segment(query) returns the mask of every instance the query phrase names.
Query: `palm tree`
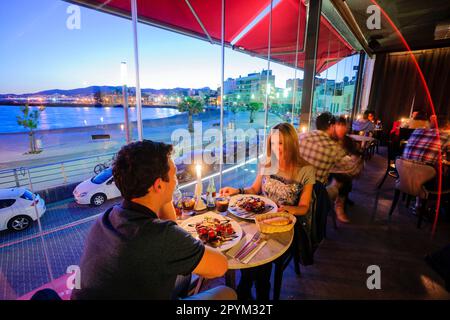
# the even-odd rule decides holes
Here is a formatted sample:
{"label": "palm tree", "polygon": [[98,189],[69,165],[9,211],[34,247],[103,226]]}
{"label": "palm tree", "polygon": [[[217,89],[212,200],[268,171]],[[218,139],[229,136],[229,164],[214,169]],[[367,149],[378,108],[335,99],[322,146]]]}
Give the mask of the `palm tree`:
{"label": "palm tree", "polygon": [[203,108],[204,102],[201,100],[190,97],[186,97],[185,99],[178,104],[178,110],[181,112],[188,112],[188,128],[189,132],[193,132],[194,130],[193,125],[192,116],[199,113],[203,111]]}
{"label": "palm tree", "polygon": [[250,102],[247,107],[247,110],[250,111],[250,117],[249,122],[252,123],[254,122],[254,116],[255,112],[259,111],[261,109],[262,105],[262,103],[258,102]]}
{"label": "palm tree", "polygon": [[37,127],[39,122],[40,112],[39,110],[35,110],[31,111],[28,104],[25,105],[25,106],[21,108],[22,115],[16,117],[17,119],[17,123],[30,131],[27,133],[29,134],[30,144],[30,149],[29,153],[39,153],[40,151],[36,149],[36,145],[34,131]]}
{"label": "palm tree", "polygon": [[232,105],[230,109],[231,113],[232,111],[233,117],[233,121],[235,121],[236,114],[239,112],[242,107],[241,105]]}

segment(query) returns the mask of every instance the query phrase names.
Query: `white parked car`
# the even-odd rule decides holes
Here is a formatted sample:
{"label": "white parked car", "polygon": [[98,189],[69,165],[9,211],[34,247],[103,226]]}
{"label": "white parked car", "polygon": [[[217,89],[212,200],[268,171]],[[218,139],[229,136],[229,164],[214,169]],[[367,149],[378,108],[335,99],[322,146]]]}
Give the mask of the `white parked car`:
{"label": "white parked car", "polygon": [[30,191],[24,188],[11,188],[9,189],[0,189],[0,231],[8,229],[14,231],[21,231],[26,229],[35,221],[43,215],[46,210],[45,202],[38,194],[34,194]]}
{"label": "white parked car", "polygon": [[94,177],[90,179],[84,181],[75,187],[73,193],[75,200],[78,204],[91,204],[97,206],[101,206],[107,199],[111,199],[122,196],[120,192],[116,186],[112,174],[112,168],[107,168]]}

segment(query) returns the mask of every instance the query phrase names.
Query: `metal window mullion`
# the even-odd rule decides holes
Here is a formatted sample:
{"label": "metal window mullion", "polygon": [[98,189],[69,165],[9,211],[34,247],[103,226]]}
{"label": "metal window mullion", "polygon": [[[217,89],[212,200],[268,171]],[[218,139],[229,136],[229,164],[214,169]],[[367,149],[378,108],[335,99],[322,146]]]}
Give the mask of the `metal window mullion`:
{"label": "metal window mullion", "polygon": [[[53,270],[51,265],[47,248],[45,243],[42,226],[37,207],[37,205],[34,205],[34,209],[38,223],[39,237],[41,241],[43,251],[48,273],[49,273],[50,279],[52,284],[54,280],[53,274]],[[36,194],[35,194],[31,178],[30,171],[31,170],[27,169],[28,173],[28,177],[30,190],[32,192],[33,196],[32,195],[34,204],[36,200]],[[57,288],[52,288],[55,289]]]}
{"label": "metal window mullion", "polygon": [[[292,98],[291,122],[292,126],[294,123],[294,116],[296,100],[296,81],[297,77],[298,59],[298,55],[299,37],[300,21],[301,16],[300,11],[302,4],[302,0],[299,0],[299,5],[298,18],[297,25],[296,46],[295,58],[294,71],[294,76],[292,92],[293,97]],[[305,28],[304,33],[306,36],[306,30]],[[304,46],[305,42],[303,42],[303,48],[304,50]]]}
{"label": "metal window mullion", "polygon": [[[266,146],[267,131],[268,125],[268,116],[269,98],[269,94],[268,90],[270,74],[269,71],[270,71],[271,47],[271,40],[272,22],[272,18],[273,0],[271,0],[270,5],[269,25],[268,38],[268,45],[267,62],[267,66],[266,87],[265,107],[264,126],[264,145]],[[266,148],[263,149],[266,150]]]}
{"label": "metal window mullion", "polygon": [[137,5],[136,0],[131,0],[132,18],[132,27],[133,31],[134,51],[135,65],[136,83],[136,100],[137,122],[138,140],[141,141],[143,140],[143,131],[142,114],[142,110],[141,91],[140,86],[139,63],[138,43],[137,30]]}
{"label": "metal window mullion", "polygon": [[224,66],[225,54],[224,49],[225,49],[224,45],[225,27],[225,0],[222,0],[222,4],[221,27],[221,94],[220,117],[220,143],[219,174],[219,191],[222,187],[223,163],[223,132],[224,126],[223,127],[224,118],[223,120],[224,114]]}
{"label": "metal window mullion", "polygon": [[302,98],[300,120],[300,124],[308,128],[310,127],[314,90],[316,70],[316,62],[318,41],[320,22],[322,0],[318,0],[309,2],[309,9],[308,20],[306,30],[307,34],[305,48],[305,56],[304,77],[302,94]]}

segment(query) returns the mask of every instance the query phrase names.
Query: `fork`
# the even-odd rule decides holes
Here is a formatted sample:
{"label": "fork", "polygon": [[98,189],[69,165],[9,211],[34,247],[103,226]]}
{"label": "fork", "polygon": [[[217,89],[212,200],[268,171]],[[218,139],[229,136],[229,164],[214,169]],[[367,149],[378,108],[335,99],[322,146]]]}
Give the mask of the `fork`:
{"label": "fork", "polygon": [[244,263],[244,261],[248,256],[252,254],[252,253],[263,241],[263,239],[261,238],[259,239],[251,244],[252,245],[248,246],[244,253],[243,253],[236,259],[242,263]]}
{"label": "fork", "polygon": [[235,256],[235,259],[239,259],[239,258],[243,253],[247,251],[248,247],[253,243],[254,243],[258,242],[261,236],[261,234],[258,230],[253,236],[250,241],[247,242],[238,252]]}

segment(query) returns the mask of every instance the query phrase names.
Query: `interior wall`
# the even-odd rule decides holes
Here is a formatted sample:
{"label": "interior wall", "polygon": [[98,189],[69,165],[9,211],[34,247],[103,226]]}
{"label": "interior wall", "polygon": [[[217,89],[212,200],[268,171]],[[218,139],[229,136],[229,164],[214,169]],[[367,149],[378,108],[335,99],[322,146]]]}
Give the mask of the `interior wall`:
{"label": "interior wall", "polygon": [[[408,52],[395,53],[377,54],[373,75],[372,84],[368,108],[374,110],[376,114],[382,121],[386,130],[390,129],[394,121],[404,117],[409,117],[412,109],[423,109],[428,115],[432,115],[432,108],[426,96],[426,90],[420,78],[419,73],[413,60]],[[413,52],[421,69],[429,89],[436,113],[449,115],[450,111],[450,96],[449,92],[450,84],[450,47],[437,49],[417,51]]]}

